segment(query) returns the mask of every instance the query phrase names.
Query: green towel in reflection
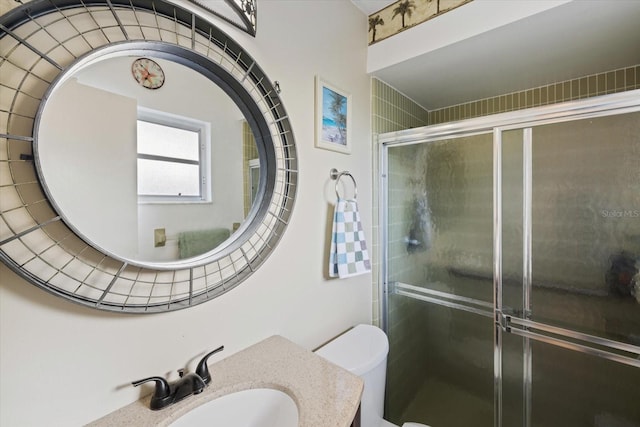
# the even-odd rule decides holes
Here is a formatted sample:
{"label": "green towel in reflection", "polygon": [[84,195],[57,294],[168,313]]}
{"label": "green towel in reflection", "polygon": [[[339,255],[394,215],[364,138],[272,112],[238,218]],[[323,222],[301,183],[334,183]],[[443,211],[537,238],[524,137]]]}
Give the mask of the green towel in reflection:
{"label": "green towel in reflection", "polygon": [[178,237],[179,241],[179,256],[181,259],[193,257],[207,252],[216,247],[230,237],[230,230],[225,228],[215,228],[215,229],[181,232]]}

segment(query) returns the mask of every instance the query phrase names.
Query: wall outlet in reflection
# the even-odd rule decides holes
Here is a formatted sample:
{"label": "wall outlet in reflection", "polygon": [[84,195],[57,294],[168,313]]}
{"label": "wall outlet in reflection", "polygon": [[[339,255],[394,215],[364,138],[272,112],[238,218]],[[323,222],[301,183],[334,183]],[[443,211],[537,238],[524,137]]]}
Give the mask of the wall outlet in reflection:
{"label": "wall outlet in reflection", "polygon": [[154,246],[157,247],[164,247],[166,243],[166,235],[165,228],[157,228],[159,229],[154,229]]}

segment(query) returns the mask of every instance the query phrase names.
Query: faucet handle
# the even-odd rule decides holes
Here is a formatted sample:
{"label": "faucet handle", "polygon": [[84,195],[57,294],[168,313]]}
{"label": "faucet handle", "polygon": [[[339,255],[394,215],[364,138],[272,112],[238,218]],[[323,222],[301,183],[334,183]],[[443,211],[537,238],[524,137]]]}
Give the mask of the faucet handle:
{"label": "faucet handle", "polygon": [[195,373],[201,377],[205,384],[209,384],[211,377],[208,369],[207,362],[209,357],[223,350],[225,346],[220,346],[220,347],[212,351],[203,357],[198,364]]}
{"label": "faucet handle", "polygon": [[155,389],[154,393],[152,397],[150,406],[152,410],[156,410],[166,406],[166,402],[170,400],[171,396],[171,388],[167,380],[161,377],[155,376],[132,382],[132,386],[138,386],[147,382],[155,381]]}

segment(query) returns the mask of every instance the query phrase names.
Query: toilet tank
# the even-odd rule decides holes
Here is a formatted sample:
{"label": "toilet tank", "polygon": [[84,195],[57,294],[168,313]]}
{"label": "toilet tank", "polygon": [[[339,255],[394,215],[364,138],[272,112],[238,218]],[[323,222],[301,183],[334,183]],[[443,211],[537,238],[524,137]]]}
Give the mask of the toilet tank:
{"label": "toilet tank", "polygon": [[389,346],[387,335],[379,328],[371,325],[357,325],[357,326],[316,350],[316,354],[345,369],[361,377],[364,381],[364,389],[361,404],[362,427],[379,426],[383,416],[384,398],[386,375],[386,365]]}

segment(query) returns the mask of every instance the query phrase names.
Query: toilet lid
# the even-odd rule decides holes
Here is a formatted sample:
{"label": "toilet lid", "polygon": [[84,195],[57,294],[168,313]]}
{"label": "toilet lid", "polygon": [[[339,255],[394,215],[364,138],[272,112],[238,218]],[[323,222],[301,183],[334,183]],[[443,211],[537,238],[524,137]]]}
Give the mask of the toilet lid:
{"label": "toilet lid", "polygon": [[379,364],[387,357],[389,346],[386,334],[379,328],[372,325],[360,324],[317,350],[316,354],[344,368],[355,374],[360,376],[376,367]]}

